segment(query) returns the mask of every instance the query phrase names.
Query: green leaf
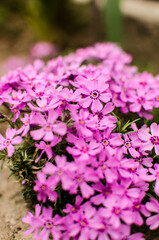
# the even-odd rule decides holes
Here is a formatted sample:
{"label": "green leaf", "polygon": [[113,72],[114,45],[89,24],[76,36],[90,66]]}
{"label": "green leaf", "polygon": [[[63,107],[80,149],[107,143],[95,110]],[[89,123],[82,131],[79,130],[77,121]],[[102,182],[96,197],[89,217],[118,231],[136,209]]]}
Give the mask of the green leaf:
{"label": "green leaf", "polygon": [[140,120],[140,118],[137,119],[133,121],[131,123],[129,119],[126,124],[122,127],[121,132],[124,132],[131,124]]}

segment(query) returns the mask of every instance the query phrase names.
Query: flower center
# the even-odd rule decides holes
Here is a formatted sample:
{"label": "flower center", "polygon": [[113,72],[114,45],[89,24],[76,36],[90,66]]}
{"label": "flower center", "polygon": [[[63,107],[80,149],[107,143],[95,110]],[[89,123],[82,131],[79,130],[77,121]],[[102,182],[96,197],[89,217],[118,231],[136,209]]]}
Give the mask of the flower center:
{"label": "flower center", "polygon": [[79,183],[83,181],[82,177],[78,177],[77,180]]}
{"label": "flower center", "polygon": [[51,223],[48,219],[46,223],[45,224],[45,225],[47,229],[51,229],[53,227],[52,222]]}
{"label": "flower center", "polygon": [[131,146],[131,142],[125,142],[125,146],[128,148],[132,147]]}
{"label": "flower center", "polygon": [[43,191],[46,190],[46,185],[42,185],[41,188]]}
{"label": "flower center", "polygon": [[120,210],[119,208],[114,208],[113,212],[117,215],[119,215],[121,211]]}
{"label": "flower center", "polygon": [[3,143],[6,147],[7,146],[10,144],[11,144],[11,143],[10,139],[6,139]]}
{"label": "flower center", "polygon": [[148,84],[144,81],[142,81],[141,80],[140,85],[145,86]]}
{"label": "flower center", "polygon": [[61,171],[60,169],[58,172],[58,175],[62,175],[63,173],[62,169]]}
{"label": "flower center", "polygon": [[102,194],[105,196],[103,197],[107,197],[111,192],[110,188],[108,187],[106,187],[102,189]]}
{"label": "flower center", "polygon": [[81,227],[85,227],[87,224],[87,223],[86,219],[82,219],[80,222]]}
{"label": "flower center", "polygon": [[140,208],[140,205],[138,204],[137,204],[133,207],[137,210],[141,209]]}
{"label": "flower center", "polygon": [[138,103],[144,103],[145,102],[145,98],[143,97],[139,97],[138,99]]}
{"label": "flower center", "polygon": [[102,112],[98,112],[97,115],[99,120],[102,120],[103,118],[103,113]]}
{"label": "flower center", "polygon": [[133,168],[129,169],[130,174],[131,173],[135,173],[136,172],[136,168],[131,167]]}
{"label": "flower center", "polygon": [[73,207],[72,210],[73,213],[77,212],[77,211],[76,207]]}
{"label": "flower center", "polygon": [[45,128],[45,131],[48,132],[52,129],[51,128],[48,124]]}
{"label": "flower center", "polygon": [[106,165],[104,164],[102,164],[101,167],[102,169],[106,169]]}
{"label": "flower center", "polygon": [[141,158],[136,158],[135,161],[141,164],[143,161],[143,159]]}
{"label": "flower center", "polygon": [[157,172],[155,176],[158,178],[159,178],[159,172]]}
{"label": "flower center", "polygon": [[104,146],[108,146],[110,142],[106,139],[104,139],[102,143],[103,143]]}
{"label": "flower center", "polygon": [[93,90],[90,95],[91,98],[94,99],[98,99],[100,95],[99,91],[97,90]]}
{"label": "flower center", "polygon": [[89,149],[85,146],[83,147],[82,148],[82,152],[87,152],[88,150]]}
{"label": "flower center", "polygon": [[81,119],[80,124],[83,125],[84,123],[83,119],[82,121]]}
{"label": "flower center", "polygon": [[28,125],[30,123],[27,121],[26,120],[25,125]]}
{"label": "flower center", "polygon": [[154,145],[159,145],[159,140],[158,136],[154,136],[150,138],[151,143]]}

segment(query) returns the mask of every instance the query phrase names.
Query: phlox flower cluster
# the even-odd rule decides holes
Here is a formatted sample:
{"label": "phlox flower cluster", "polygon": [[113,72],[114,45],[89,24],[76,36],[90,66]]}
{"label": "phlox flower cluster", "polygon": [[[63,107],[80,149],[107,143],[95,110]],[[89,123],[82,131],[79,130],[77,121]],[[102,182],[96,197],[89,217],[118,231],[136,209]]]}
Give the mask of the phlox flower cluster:
{"label": "phlox flower cluster", "polygon": [[[29,65],[23,68],[19,68],[2,77],[0,83],[0,104],[8,107],[12,113],[10,118],[2,114],[2,118],[6,119],[12,126],[6,130],[6,138],[0,134],[0,148],[12,161],[16,161],[16,154],[28,144],[33,151],[32,156],[32,169],[36,170],[35,179],[32,190],[36,193],[37,197],[34,216],[30,211],[22,220],[30,225],[30,229],[26,231],[25,235],[33,233],[33,238],[37,240],[48,240],[51,235],[53,240],[98,240],[131,240],[136,239],[141,240],[145,239],[143,233],[131,233],[131,225],[135,224],[139,226],[143,225],[146,217],[146,224],[152,229],[159,227],[159,203],[156,198],[159,194],[159,165],[157,161],[159,154],[159,125],[153,123],[149,126],[144,125],[139,127],[134,123],[122,123],[116,115],[120,113],[125,114],[129,112],[136,113],[141,117],[149,119],[153,118],[152,109],[158,107],[159,99],[159,77],[154,77],[148,73],[138,73],[137,68],[130,65],[131,56],[125,53],[117,46],[111,43],[98,43],[93,46],[78,50],[66,56],[60,56],[51,60],[45,64],[40,60],[36,60],[33,65]],[[27,189],[30,184],[29,176],[24,172],[20,179]],[[153,197],[148,201],[147,194],[150,190]]]}

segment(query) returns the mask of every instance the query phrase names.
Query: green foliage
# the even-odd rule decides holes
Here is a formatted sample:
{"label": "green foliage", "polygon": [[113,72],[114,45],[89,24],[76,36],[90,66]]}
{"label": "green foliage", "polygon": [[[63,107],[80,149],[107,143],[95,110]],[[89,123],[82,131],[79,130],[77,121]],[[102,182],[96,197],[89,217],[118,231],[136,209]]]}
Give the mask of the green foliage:
{"label": "green foliage", "polygon": [[117,42],[121,44],[122,46],[122,18],[120,8],[120,0],[105,0],[105,4],[104,11],[106,26],[106,32],[108,40],[115,42]]}

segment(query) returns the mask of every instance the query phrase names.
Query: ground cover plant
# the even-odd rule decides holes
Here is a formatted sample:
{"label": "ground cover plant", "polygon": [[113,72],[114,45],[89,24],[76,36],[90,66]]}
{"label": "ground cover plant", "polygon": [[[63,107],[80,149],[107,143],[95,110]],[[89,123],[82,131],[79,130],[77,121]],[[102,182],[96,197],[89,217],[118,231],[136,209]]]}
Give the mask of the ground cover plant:
{"label": "ground cover plant", "polygon": [[35,211],[29,211],[22,220],[31,226],[24,234],[33,234],[33,238],[39,240],[58,239],[90,240],[122,240],[145,239],[143,233],[133,233],[130,228],[134,225],[141,226],[145,223],[152,230],[159,227],[159,126],[154,116],[154,111],[159,105],[159,77],[146,72],[139,73],[136,67],[130,65],[132,57],[124,52],[117,46],[111,43],[98,43],[93,46],[81,49],[66,56],[60,56],[45,63],[41,60],[37,60],[31,65],[11,71],[2,77],[0,83],[0,104],[5,106],[8,110],[8,114],[1,113],[1,122],[7,121],[9,125],[4,136],[0,135],[0,158],[2,162],[7,161],[13,175],[21,182],[25,199],[29,200]]}

